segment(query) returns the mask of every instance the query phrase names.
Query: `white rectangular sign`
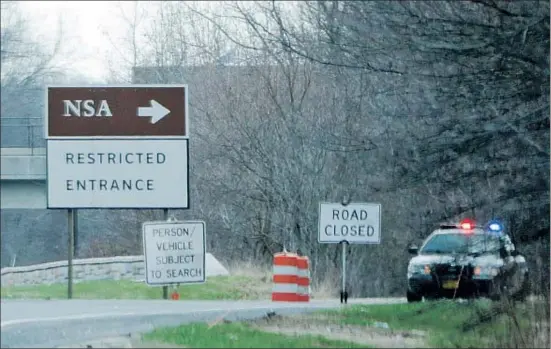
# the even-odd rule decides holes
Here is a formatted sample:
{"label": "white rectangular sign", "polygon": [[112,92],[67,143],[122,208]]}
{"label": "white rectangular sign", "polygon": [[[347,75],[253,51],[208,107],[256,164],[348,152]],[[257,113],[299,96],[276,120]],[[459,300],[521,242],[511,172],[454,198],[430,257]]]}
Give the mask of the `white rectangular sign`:
{"label": "white rectangular sign", "polygon": [[206,279],[206,258],[205,223],[201,221],[183,221],[175,222],[160,221],[143,223],[143,242],[145,262],[146,283],[150,285],[165,285],[179,283],[203,283]]}
{"label": "white rectangular sign", "polygon": [[83,139],[47,140],[47,151],[48,208],[189,208],[188,139],[115,139],[105,140]]}
{"label": "white rectangular sign", "polygon": [[321,202],[319,209],[319,220],[318,243],[339,243],[345,241],[352,244],[380,244],[381,238],[381,205],[376,203],[351,203],[345,206],[340,203],[329,203]]}

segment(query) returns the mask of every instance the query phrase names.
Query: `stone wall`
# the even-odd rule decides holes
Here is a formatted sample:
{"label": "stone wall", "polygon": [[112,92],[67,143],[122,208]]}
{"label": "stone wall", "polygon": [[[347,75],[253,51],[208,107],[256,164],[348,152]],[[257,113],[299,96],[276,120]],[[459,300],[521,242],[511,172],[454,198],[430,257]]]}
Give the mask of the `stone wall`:
{"label": "stone wall", "polygon": [[[99,280],[119,280],[123,279],[128,280],[143,281],[145,269],[144,258],[141,256],[124,256],[101,258],[75,259],[73,262],[73,277],[75,283],[82,281]],[[10,267],[2,268],[0,272],[1,276],[1,283],[2,287],[13,285],[23,285],[63,283],[67,281],[67,260],[20,267]],[[206,276],[224,275],[228,275],[228,271],[209,253],[207,253],[206,260]]]}

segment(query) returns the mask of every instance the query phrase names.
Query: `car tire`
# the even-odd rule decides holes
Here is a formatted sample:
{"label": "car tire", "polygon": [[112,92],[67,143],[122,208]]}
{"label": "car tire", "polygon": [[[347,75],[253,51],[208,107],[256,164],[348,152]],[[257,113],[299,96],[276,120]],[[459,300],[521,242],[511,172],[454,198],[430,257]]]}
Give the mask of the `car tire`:
{"label": "car tire", "polygon": [[409,303],[418,302],[422,301],[422,296],[421,296],[409,291],[407,291],[407,296],[406,294],[407,302]]}

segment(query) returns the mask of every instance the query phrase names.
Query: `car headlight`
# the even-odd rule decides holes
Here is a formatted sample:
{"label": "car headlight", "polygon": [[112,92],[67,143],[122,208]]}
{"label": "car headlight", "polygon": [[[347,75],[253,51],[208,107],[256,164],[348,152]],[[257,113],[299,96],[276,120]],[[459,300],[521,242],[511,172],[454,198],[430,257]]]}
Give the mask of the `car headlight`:
{"label": "car headlight", "polygon": [[492,277],[498,275],[499,271],[499,267],[495,266],[476,266],[474,269],[474,275],[482,277],[486,276],[486,277],[490,276]]}
{"label": "car headlight", "polygon": [[430,267],[429,265],[421,264],[410,264],[408,267],[408,274],[422,274],[429,275],[431,271]]}

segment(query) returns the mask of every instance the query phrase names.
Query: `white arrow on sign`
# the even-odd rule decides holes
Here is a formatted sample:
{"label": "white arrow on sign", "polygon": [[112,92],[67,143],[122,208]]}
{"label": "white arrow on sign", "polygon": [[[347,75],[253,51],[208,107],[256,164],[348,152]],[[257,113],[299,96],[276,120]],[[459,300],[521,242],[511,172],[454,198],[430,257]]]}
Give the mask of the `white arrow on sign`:
{"label": "white arrow on sign", "polygon": [[171,111],[156,101],[154,100],[150,100],[151,107],[138,107],[138,117],[151,117],[151,123],[154,124],[162,119],[171,112]]}

